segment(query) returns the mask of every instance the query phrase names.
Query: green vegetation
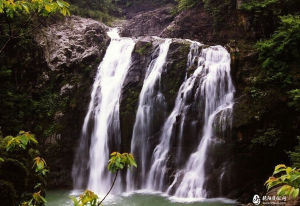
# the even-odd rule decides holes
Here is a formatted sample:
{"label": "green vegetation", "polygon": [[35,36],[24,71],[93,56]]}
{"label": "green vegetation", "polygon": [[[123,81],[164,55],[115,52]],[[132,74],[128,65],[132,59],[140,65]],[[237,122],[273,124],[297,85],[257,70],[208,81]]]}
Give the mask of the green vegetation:
{"label": "green vegetation", "polygon": [[204,5],[205,10],[212,16],[215,30],[218,30],[221,25],[224,27],[228,26],[223,24],[223,23],[225,19],[229,19],[234,12],[234,11],[236,7],[236,1],[234,0],[225,0],[221,1],[211,0],[202,0]]}
{"label": "green vegetation", "polygon": [[62,0],[30,0],[26,1],[18,0],[1,0],[0,3],[0,13],[2,13],[11,18],[15,16],[22,15],[27,15],[33,13],[35,13],[41,15],[46,16],[53,13],[59,12],[64,15],[70,14],[68,9],[69,5],[68,3]]}
{"label": "green vegetation", "polygon": [[300,168],[300,138],[298,135],[297,139],[298,137],[298,145],[295,147],[293,152],[289,151],[291,152],[288,152],[290,159],[293,165],[291,166],[295,167]]}
{"label": "green vegetation", "polygon": [[[240,9],[245,12],[250,18],[251,23],[257,30],[261,32],[262,36],[266,37],[273,32],[275,28],[279,25],[280,16],[286,15],[289,14],[296,14],[299,10],[299,1],[297,0],[251,0],[242,4]],[[269,22],[266,25],[265,22]]]}
{"label": "green vegetation", "polygon": [[10,0],[0,0],[0,27],[2,30],[1,35],[1,39],[4,43],[0,45],[0,54],[2,53],[10,41],[17,39],[23,39],[42,24],[37,24],[37,17],[47,17],[50,15],[58,13],[58,12],[64,15],[70,15],[69,9],[69,4],[62,0],[52,1],[54,0],[31,0],[27,1],[17,0],[16,1]]}
{"label": "green vegetation", "polygon": [[[297,126],[286,125],[280,122],[284,115],[288,115],[290,119],[296,119],[299,111],[299,90],[300,84],[299,67],[300,63],[299,59],[300,55],[300,16],[295,13],[295,8],[297,8],[296,1],[267,0],[259,1],[254,0],[243,4],[241,9],[247,13],[248,17],[251,21],[251,26],[255,28],[257,33],[262,37],[269,36],[256,42],[254,48],[258,55],[258,62],[256,65],[255,72],[252,73],[253,77],[249,78],[250,86],[245,89],[245,91],[251,99],[251,101],[255,106],[257,120],[265,121],[264,118],[268,118],[267,115],[272,116],[269,120],[268,126],[264,125],[264,129],[258,129],[251,142],[256,145],[260,145],[266,148],[274,148],[280,142],[285,142],[285,147],[291,147],[296,140]],[[277,107],[278,114],[269,114],[272,107]],[[271,23],[266,25],[266,21]],[[296,124],[292,122],[289,124]]]}
{"label": "green vegetation", "polygon": [[201,1],[198,0],[176,0],[178,3],[177,7],[178,11],[180,11],[191,8],[196,5]]}
{"label": "green vegetation", "polygon": [[262,69],[265,71],[266,77],[264,82],[268,83],[281,84],[281,88],[285,88],[292,84],[299,84],[299,79],[294,79],[293,81],[290,71],[299,66],[300,48],[300,16],[287,15],[287,16],[280,17],[280,26],[271,37],[271,38],[257,43],[256,47],[259,54],[259,61],[260,59]]}
{"label": "green vegetation", "polygon": [[146,43],[142,46],[137,49],[136,50],[137,53],[142,56],[143,55],[148,54],[149,50],[152,46],[153,45],[149,42]]}
{"label": "green vegetation", "polygon": [[277,191],[277,195],[282,196],[286,196],[294,198],[297,198],[299,194],[300,184],[300,169],[288,167],[283,164],[280,164],[275,167],[273,174],[273,176],[268,179],[265,184],[266,184],[268,190],[275,187],[276,186],[280,186],[280,187]]}
{"label": "green vegetation", "polygon": [[80,196],[78,200],[76,197],[71,197],[72,200],[74,204],[74,206],[101,206],[103,201],[104,201],[111,191],[114,185],[118,175],[119,171],[124,169],[127,168],[133,167],[137,167],[136,161],[135,160],[132,154],[125,153],[113,152],[110,156],[109,162],[107,167],[110,172],[115,173],[115,176],[112,184],[110,189],[106,195],[100,200],[96,194],[91,191],[87,190],[82,194]]}
{"label": "green vegetation", "polygon": [[275,147],[277,144],[281,136],[280,135],[280,131],[277,129],[273,128],[269,128],[265,130],[267,131],[262,131],[262,135],[261,133],[258,137],[253,138],[251,141],[252,144],[264,146],[269,147]]}
{"label": "green vegetation", "polygon": [[25,206],[40,206],[44,205],[46,201],[44,197],[46,184],[46,178],[48,171],[44,158],[39,157],[39,151],[37,147],[38,142],[34,136],[28,132],[20,131],[16,137],[8,136],[4,138],[0,137],[0,152],[2,156],[0,164],[0,184],[1,192],[0,199],[1,203],[5,203],[12,206],[20,205]]}

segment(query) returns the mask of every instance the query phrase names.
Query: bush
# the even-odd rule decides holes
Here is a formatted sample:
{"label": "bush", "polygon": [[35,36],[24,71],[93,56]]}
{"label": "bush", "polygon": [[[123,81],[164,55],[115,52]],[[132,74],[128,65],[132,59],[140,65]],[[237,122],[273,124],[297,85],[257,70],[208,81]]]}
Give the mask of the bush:
{"label": "bush", "polygon": [[11,183],[13,183],[12,184],[16,190],[18,195],[20,195],[25,191],[26,191],[27,182],[29,173],[28,169],[24,166],[24,164],[19,161],[14,159],[8,158],[0,165],[0,179],[5,180]]}
{"label": "bush", "polygon": [[276,186],[281,185],[281,186],[277,191],[277,195],[282,196],[289,196],[287,197],[297,198],[299,194],[300,184],[300,170],[296,168],[294,168],[288,167],[283,164],[280,164],[275,167],[273,174],[273,176],[268,179],[265,184],[266,184],[268,190],[275,187]]}
{"label": "bush", "polygon": [[256,46],[259,56],[259,61],[261,62],[261,66],[265,73],[264,82],[269,83],[277,84],[284,88],[289,88],[292,84],[296,86],[299,84],[299,78],[297,78],[297,75],[292,75],[289,73],[293,70],[297,70],[299,64],[300,52],[300,15],[289,15],[280,17],[280,26],[271,37],[271,38],[257,43]]}
{"label": "bush", "polygon": [[16,192],[13,185],[9,182],[2,180],[0,180],[0,201],[1,205],[10,206],[15,206],[17,205],[15,201],[16,197]]}

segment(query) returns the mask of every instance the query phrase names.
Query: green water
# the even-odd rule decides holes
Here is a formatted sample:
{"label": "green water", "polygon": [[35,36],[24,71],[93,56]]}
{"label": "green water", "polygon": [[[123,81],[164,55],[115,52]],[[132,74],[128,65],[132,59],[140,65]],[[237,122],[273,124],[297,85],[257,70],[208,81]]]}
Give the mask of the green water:
{"label": "green water", "polygon": [[[106,206],[229,206],[237,204],[229,203],[224,199],[215,199],[207,200],[199,202],[195,202],[185,203],[175,202],[165,197],[159,195],[149,194],[133,194],[129,196],[122,196],[114,197],[108,200],[103,204]],[[47,202],[46,206],[72,206],[72,202],[69,198],[70,192],[68,191],[47,191]]]}

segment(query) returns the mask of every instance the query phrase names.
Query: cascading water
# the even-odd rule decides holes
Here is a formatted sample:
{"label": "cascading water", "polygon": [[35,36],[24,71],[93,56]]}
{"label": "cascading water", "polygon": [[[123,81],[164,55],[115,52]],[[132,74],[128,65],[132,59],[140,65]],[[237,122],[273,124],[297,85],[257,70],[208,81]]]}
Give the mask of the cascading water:
{"label": "cascading water", "polygon": [[[202,76],[202,79],[200,87],[201,97],[204,101],[205,105],[204,116],[204,122],[202,138],[196,151],[190,155],[190,157],[184,169],[179,171],[169,189],[169,190],[176,185],[175,196],[189,198],[199,198],[207,196],[205,185],[206,170],[205,166],[207,155],[207,148],[219,140],[215,136],[214,128],[213,126],[217,118],[219,120],[219,124],[231,124],[231,113],[233,105],[233,97],[235,90],[230,77],[230,55],[222,46],[214,46],[202,50],[199,62],[200,65],[194,74]],[[216,118],[217,114],[221,117]],[[223,122],[226,118],[227,122]]]}
{"label": "cascading water", "polygon": [[[177,120],[177,117],[181,114],[183,114],[183,118],[181,119],[180,128],[181,128],[179,132],[182,133],[182,127],[184,120],[186,101],[187,94],[191,92],[191,90],[194,86],[195,81],[197,76],[200,73],[197,71],[190,77],[184,81],[180,88],[176,98],[175,105],[173,110],[165,122],[162,131],[160,138],[160,142],[155,148],[152,155],[152,164],[147,182],[147,189],[163,191],[164,189],[165,178],[167,170],[167,165],[168,155],[170,148],[170,141],[172,136],[174,136],[174,126]],[[187,68],[191,67],[195,62],[198,55],[199,43],[195,42],[191,42],[190,51],[188,57]],[[179,138],[181,135],[179,134]]]}
{"label": "cascading water", "polygon": [[[226,131],[231,123],[231,113],[233,105],[233,97],[235,90],[230,77],[230,56],[226,49],[220,46],[214,46],[206,48],[202,48],[200,43],[190,41],[190,50],[187,60],[186,78],[180,87],[176,98],[174,107],[168,117],[167,115],[165,98],[161,91],[161,76],[166,65],[167,57],[172,40],[166,39],[154,38],[156,42],[160,42],[158,48],[152,55],[152,59],[148,65],[139,98],[135,122],[133,128],[131,144],[131,151],[137,159],[138,169],[128,172],[126,176],[126,191],[132,191],[139,189],[145,189],[169,193],[178,197],[193,198],[206,197],[206,178],[210,169],[206,164],[208,156],[208,151],[220,141],[215,131],[217,129]],[[110,152],[114,150],[118,150],[121,143],[119,113],[119,104],[122,87],[131,64],[131,56],[135,45],[134,40],[127,38],[120,38],[116,30],[111,30],[109,34],[112,40],[100,65],[93,85],[89,107],[84,121],[80,143],[72,170],[75,190],[87,187],[99,194],[107,192],[112,182],[112,178],[106,168]],[[192,137],[195,143],[194,152],[185,151],[183,145],[187,141],[185,133],[190,128],[185,126],[192,123],[198,128]],[[121,192],[121,179],[116,183],[117,192]],[[192,122],[190,117],[193,112],[200,113],[193,116]],[[175,177],[171,180],[170,175],[175,173]],[[160,126],[159,121],[165,121]],[[171,169],[169,163],[173,161]]]}
{"label": "cascading water", "polygon": [[[151,154],[148,148],[148,144],[151,133],[151,128],[154,123],[154,118],[155,107],[164,105],[164,97],[160,90],[160,80],[163,69],[171,42],[171,39],[165,39],[159,46],[159,53],[157,57],[151,61],[147,69],[143,85],[141,92],[139,96],[139,103],[136,115],[136,118],[133,130],[133,135],[131,143],[131,151],[134,155],[138,157],[138,164],[141,169],[138,175],[138,179],[142,188],[143,188],[147,180],[148,160]],[[136,189],[135,173],[127,173],[127,190],[131,190]]]}
{"label": "cascading water", "polygon": [[[116,29],[114,29],[107,33],[111,38],[111,42],[101,63],[98,69],[94,84],[93,85],[89,107],[84,122],[82,130],[82,134],[79,147],[73,168],[73,174],[74,185],[76,189],[82,189],[85,175],[88,175],[88,182],[87,187],[97,193],[102,194],[107,192],[111,184],[111,180],[110,173],[107,172],[107,164],[111,148],[117,149],[120,143],[119,108],[119,102],[122,86],[131,63],[131,55],[135,44],[133,40],[129,38],[120,38]],[[87,153],[89,150],[89,159],[85,159],[80,155]],[[89,133],[89,127],[93,128],[90,135]],[[92,138],[89,140],[89,134]]]}

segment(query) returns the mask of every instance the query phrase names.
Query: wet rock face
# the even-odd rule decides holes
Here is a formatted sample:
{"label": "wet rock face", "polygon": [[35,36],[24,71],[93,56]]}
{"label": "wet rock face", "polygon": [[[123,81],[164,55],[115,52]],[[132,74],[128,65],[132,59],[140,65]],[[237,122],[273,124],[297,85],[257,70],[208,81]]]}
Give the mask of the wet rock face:
{"label": "wet rock face", "polygon": [[161,32],[171,23],[174,17],[171,15],[171,11],[173,7],[173,6],[169,5],[164,7],[160,8],[140,14],[137,15],[130,19],[123,27],[122,36],[131,36],[129,37],[136,36],[134,37],[147,35],[152,36],[160,36]]}
{"label": "wet rock face", "polygon": [[[132,56],[132,64],[126,77],[123,86],[120,103],[120,121],[122,141],[122,150],[129,151],[134,124],[139,100],[139,96],[142,89],[146,71],[152,59],[156,58],[159,51],[158,47],[161,40],[162,39],[150,37],[141,37],[136,44]],[[155,119],[155,124],[152,129],[153,131],[150,138],[151,138],[154,144],[158,141],[160,129],[166,116],[170,113],[174,105],[178,89],[184,80],[186,71],[187,57],[189,50],[189,46],[190,42],[183,40],[174,39],[170,46],[165,66],[162,75],[160,83],[160,88],[166,101],[167,108],[165,108],[160,112],[156,112]]]}
{"label": "wet rock face", "polygon": [[47,63],[45,71],[38,77],[40,78],[38,87],[40,91],[51,91],[52,95],[57,97],[55,114],[52,121],[47,123],[50,128],[52,125],[54,129],[50,136],[46,137],[46,148],[44,152],[48,164],[51,169],[49,176],[48,188],[67,187],[72,187],[71,171],[76,145],[81,133],[81,129],[90,98],[90,92],[97,69],[104,55],[109,42],[109,38],[106,34],[108,27],[101,23],[93,20],[72,16],[50,24],[46,27],[42,28],[35,37],[38,46],[42,48],[44,55],[39,57]]}
{"label": "wet rock face", "polygon": [[73,64],[82,63],[87,63],[98,57],[106,49],[105,45],[108,40],[106,33],[108,27],[101,23],[93,20],[79,17],[75,16],[71,16],[63,21],[56,23],[44,28],[38,32],[35,38],[38,43],[42,46],[44,50],[45,58],[51,70],[59,69],[61,67],[69,67]]}
{"label": "wet rock face", "polygon": [[145,75],[147,67],[151,60],[151,55],[155,48],[150,39],[145,39],[137,42],[135,46],[134,50],[132,54],[132,64],[129,70],[123,85],[121,97],[120,102],[120,121],[122,141],[122,150],[127,152],[130,151],[131,138],[134,124],[135,120],[136,112],[138,105],[139,95],[142,88]]}

